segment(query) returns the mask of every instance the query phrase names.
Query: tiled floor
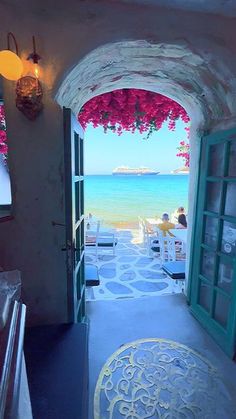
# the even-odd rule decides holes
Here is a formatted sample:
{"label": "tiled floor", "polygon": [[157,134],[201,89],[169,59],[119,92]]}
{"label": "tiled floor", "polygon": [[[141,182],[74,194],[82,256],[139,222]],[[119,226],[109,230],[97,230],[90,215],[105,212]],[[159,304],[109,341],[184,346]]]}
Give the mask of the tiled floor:
{"label": "tiled floor", "polygon": [[160,268],[160,262],[156,256],[150,257],[147,253],[146,247],[142,241],[137,230],[116,230],[116,236],[118,239],[118,243],[116,247],[116,254],[114,257],[111,250],[100,250],[97,262],[93,253],[93,249],[89,249],[86,253],[86,263],[95,263],[98,267],[100,280],[100,286],[94,287],[87,292],[87,301],[96,300],[110,300],[126,298],[136,298],[146,296],[156,296],[173,293],[177,293],[181,292],[181,288],[179,284],[174,284],[163,272]]}
{"label": "tiled floor", "polygon": [[[90,412],[89,419],[93,419],[95,387],[101,370],[107,361],[115,352],[131,342],[141,339],[167,339],[186,346],[197,353],[213,365],[222,381],[222,396],[228,400],[226,411],[230,406],[232,402],[235,406],[236,378],[236,363],[227,357],[201,326],[193,317],[190,312],[184,294],[172,295],[152,298],[148,297],[110,301],[92,301],[87,304],[87,313],[89,320],[89,369],[90,401],[89,406]],[[220,410],[216,413],[201,415],[188,415],[187,419],[235,419],[235,411],[229,414],[225,411],[222,415]],[[212,402],[216,404],[217,393],[215,393]],[[209,393],[202,393],[202,398],[209,397]],[[192,382],[196,382],[196,376],[192,374]],[[185,417],[180,414],[167,417]],[[201,398],[199,402],[203,406]]]}

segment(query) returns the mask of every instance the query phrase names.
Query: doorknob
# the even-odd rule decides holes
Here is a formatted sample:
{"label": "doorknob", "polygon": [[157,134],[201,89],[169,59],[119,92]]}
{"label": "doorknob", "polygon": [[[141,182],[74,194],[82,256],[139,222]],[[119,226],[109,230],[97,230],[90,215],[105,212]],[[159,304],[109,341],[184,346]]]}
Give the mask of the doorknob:
{"label": "doorknob", "polygon": [[61,226],[65,227],[66,225],[67,224],[60,223],[53,221],[51,221],[51,224],[54,226]]}
{"label": "doorknob", "polygon": [[64,245],[62,249],[61,247],[61,251],[66,251],[71,249],[72,245],[71,246],[71,241],[69,240],[68,239],[67,244]]}

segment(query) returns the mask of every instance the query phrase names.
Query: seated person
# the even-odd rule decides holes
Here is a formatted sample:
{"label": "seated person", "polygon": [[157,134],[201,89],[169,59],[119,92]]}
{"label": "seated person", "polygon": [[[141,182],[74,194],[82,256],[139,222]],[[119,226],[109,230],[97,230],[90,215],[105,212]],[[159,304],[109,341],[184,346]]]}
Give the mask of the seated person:
{"label": "seated person", "polygon": [[172,221],[176,223],[177,221],[178,223],[178,219],[179,215],[184,214],[185,216],[185,211],[184,207],[180,206],[182,207],[180,207],[176,210],[175,211],[172,215]]}
{"label": "seated person", "polygon": [[183,213],[179,215],[178,218],[178,226],[177,224],[176,228],[187,228],[187,222],[185,214],[184,215]]}
{"label": "seated person", "polygon": [[175,224],[171,223],[169,220],[169,215],[166,213],[165,212],[162,216],[162,223],[158,224],[157,227],[162,231],[164,236],[166,236],[166,234],[170,234],[168,235],[172,236],[174,235],[169,232],[169,229],[173,229],[175,228]]}

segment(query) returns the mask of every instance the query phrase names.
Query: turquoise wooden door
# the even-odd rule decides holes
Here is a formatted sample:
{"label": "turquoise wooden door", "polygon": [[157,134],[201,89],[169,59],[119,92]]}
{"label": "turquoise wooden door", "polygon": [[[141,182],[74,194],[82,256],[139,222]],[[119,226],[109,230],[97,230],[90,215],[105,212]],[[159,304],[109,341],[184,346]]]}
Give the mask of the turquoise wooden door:
{"label": "turquoise wooden door", "polygon": [[202,139],[199,181],[194,233],[191,254],[192,260],[190,276],[191,284],[190,300],[191,310],[194,315],[201,323],[229,356],[233,357],[235,353],[236,333],[236,129],[207,136]]}
{"label": "turquoise wooden door", "polygon": [[84,166],[83,143],[83,131],[76,118],[69,109],[64,108],[64,133],[65,177],[65,201],[66,223],[66,249],[67,275],[67,293],[68,321],[73,322],[80,322],[84,320],[85,316],[85,289],[84,266]]}

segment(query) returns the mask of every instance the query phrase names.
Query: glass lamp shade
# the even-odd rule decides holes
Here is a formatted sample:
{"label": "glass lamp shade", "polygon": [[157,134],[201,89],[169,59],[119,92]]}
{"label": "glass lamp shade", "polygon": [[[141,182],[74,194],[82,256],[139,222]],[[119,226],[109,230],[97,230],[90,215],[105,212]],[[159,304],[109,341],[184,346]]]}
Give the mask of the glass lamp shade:
{"label": "glass lamp shade", "polygon": [[1,51],[0,52],[0,74],[4,77],[9,80],[17,80],[21,77],[23,70],[23,64],[21,60],[18,56],[18,55],[9,50],[3,50]]}
{"label": "glass lamp shade", "polygon": [[33,68],[34,76],[38,79],[40,76],[40,68],[38,63],[33,63]]}

